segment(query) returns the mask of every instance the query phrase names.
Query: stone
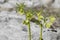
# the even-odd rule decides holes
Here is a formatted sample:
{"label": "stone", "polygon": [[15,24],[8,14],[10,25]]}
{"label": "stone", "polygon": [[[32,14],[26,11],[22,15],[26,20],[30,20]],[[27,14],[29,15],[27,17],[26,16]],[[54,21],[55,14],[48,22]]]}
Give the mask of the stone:
{"label": "stone", "polygon": [[55,1],[52,5],[53,8],[60,8],[60,0],[55,0]]}
{"label": "stone", "polygon": [[25,1],[24,4],[28,7],[32,7],[33,6],[33,2],[31,1]]}
{"label": "stone", "polygon": [[45,31],[43,34],[43,40],[57,40],[57,33],[55,32],[50,31],[46,30]]}
{"label": "stone", "polygon": [[5,3],[0,6],[0,10],[3,11],[1,10],[7,11],[15,9],[14,8],[14,6],[7,2],[8,3]]}
{"label": "stone", "polygon": [[6,1],[4,0],[0,0],[0,4],[4,3]]}
{"label": "stone", "polygon": [[9,38],[5,35],[0,35],[0,40],[9,40]]}

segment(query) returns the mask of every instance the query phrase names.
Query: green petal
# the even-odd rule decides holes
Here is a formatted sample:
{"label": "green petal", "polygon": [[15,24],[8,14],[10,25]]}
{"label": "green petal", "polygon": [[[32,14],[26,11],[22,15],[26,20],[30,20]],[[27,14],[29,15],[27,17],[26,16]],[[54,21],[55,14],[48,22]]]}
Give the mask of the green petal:
{"label": "green petal", "polygon": [[52,24],[51,22],[47,23],[46,24],[46,28],[50,28]]}
{"label": "green petal", "polygon": [[19,14],[22,15],[25,13],[23,12],[18,11]]}
{"label": "green petal", "polygon": [[29,24],[29,20],[24,20],[23,23],[24,24],[26,25]]}
{"label": "green petal", "polygon": [[39,17],[38,15],[38,19],[39,21],[43,19],[44,18],[41,14]]}
{"label": "green petal", "polygon": [[49,16],[50,22],[53,22],[57,19],[55,17],[51,16],[50,18]]}

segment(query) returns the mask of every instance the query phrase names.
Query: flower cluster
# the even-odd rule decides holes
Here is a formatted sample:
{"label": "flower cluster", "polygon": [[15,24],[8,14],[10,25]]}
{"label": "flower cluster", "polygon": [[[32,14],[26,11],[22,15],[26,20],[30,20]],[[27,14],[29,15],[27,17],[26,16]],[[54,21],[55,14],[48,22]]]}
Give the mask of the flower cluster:
{"label": "flower cluster", "polygon": [[[45,17],[40,14],[43,13],[43,9],[42,8],[38,11],[34,10],[31,8],[30,8],[27,10],[25,10],[25,6],[26,7],[23,2],[23,4],[22,4],[17,4],[17,12],[22,15],[25,15],[26,16],[26,20],[23,21],[23,24],[28,25],[28,27],[29,31],[28,29],[29,35],[29,40],[31,40],[31,34],[30,27],[30,23],[33,18],[34,20],[33,19],[34,22],[34,23],[38,24],[40,26],[41,30],[41,31],[40,34],[41,32],[40,40],[42,40],[42,29],[45,25],[46,28],[50,28],[50,27],[56,19],[56,18],[52,16],[48,17]],[[37,20],[36,18],[37,16]]]}

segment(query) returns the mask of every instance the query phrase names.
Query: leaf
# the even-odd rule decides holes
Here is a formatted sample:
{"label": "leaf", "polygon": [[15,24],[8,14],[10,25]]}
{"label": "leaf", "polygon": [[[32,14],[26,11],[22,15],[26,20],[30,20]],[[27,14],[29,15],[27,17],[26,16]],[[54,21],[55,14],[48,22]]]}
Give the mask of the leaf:
{"label": "leaf", "polygon": [[40,21],[36,20],[38,19],[32,18],[30,21],[38,25],[40,24]]}
{"label": "leaf", "polygon": [[40,16],[41,14],[41,12],[39,12],[38,11],[37,16]]}
{"label": "leaf", "polygon": [[42,9],[39,11],[37,11],[37,16],[40,16],[43,11]]}
{"label": "leaf", "polygon": [[43,19],[44,17],[41,15],[42,11],[41,9],[38,13],[37,11],[37,16],[39,21]]}
{"label": "leaf", "polygon": [[19,7],[21,5],[17,3],[15,4]]}

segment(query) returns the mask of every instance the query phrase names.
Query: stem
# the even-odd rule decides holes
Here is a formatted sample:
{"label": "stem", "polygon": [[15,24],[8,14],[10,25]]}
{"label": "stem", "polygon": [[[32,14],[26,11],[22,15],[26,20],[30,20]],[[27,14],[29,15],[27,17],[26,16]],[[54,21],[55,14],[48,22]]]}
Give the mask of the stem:
{"label": "stem", "polygon": [[29,40],[31,40],[31,34],[30,23],[28,25],[28,30],[29,36]]}
{"label": "stem", "polygon": [[40,26],[40,40],[42,40],[42,26]]}

